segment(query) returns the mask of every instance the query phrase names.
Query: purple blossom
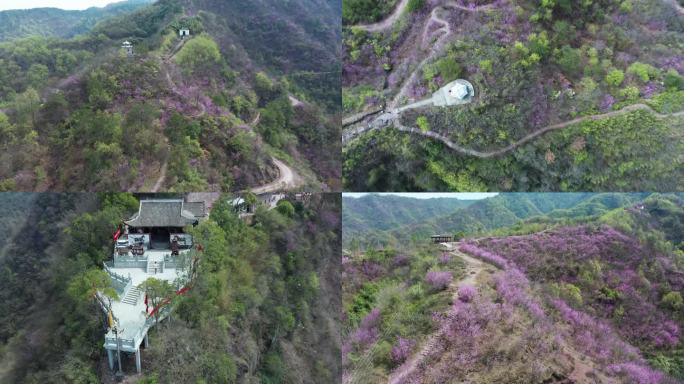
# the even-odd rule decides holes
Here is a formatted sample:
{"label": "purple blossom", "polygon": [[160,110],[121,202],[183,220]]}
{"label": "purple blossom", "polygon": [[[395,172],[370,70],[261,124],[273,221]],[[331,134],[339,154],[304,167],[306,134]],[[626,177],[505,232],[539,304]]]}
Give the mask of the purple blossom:
{"label": "purple blossom", "polygon": [[392,348],[391,353],[391,358],[395,363],[400,364],[404,362],[410,355],[413,348],[415,344],[412,340],[403,338],[402,337],[398,337],[397,341]]}
{"label": "purple blossom", "polygon": [[352,341],[358,344],[366,346],[371,344],[378,340],[379,334],[378,330],[374,328],[369,329],[363,328],[358,328],[354,333],[352,337]]}
{"label": "purple blossom", "polygon": [[425,280],[433,289],[442,290],[447,288],[450,284],[452,280],[452,273],[448,271],[430,271],[425,275]]}
{"label": "purple blossom", "polygon": [[613,364],[608,367],[608,371],[614,374],[616,374],[629,379],[631,383],[644,384],[658,384],[662,382],[664,378],[664,375],[645,366],[630,362],[630,363]]}
{"label": "purple blossom", "polygon": [[474,286],[470,285],[462,285],[458,290],[458,299],[463,302],[471,302],[477,293],[477,290]]}
{"label": "purple blossom", "polygon": [[368,315],[362,319],[360,326],[362,328],[371,328],[376,326],[380,323],[381,313],[379,308],[375,308],[370,311]]}
{"label": "purple blossom", "polygon": [[445,252],[443,252],[440,256],[438,260],[440,264],[447,264],[451,261],[451,257],[449,253]]}
{"label": "purple blossom", "polygon": [[403,254],[397,254],[393,259],[391,264],[395,267],[400,267],[405,266],[409,264],[409,258],[407,255]]}
{"label": "purple blossom", "polygon": [[643,97],[649,98],[655,94],[656,93],[662,90],[662,88],[658,83],[651,81],[641,88],[640,92]]}
{"label": "purple blossom", "polygon": [[607,111],[611,110],[616,100],[615,99],[612,95],[607,94],[603,97],[601,101],[600,106],[601,111]]}

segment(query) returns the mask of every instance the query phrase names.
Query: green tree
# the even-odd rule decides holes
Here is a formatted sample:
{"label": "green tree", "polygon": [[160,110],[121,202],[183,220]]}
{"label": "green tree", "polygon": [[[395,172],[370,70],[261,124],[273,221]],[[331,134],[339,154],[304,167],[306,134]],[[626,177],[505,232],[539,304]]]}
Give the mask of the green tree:
{"label": "green tree", "polygon": [[176,63],[182,67],[186,71],[192,73],[198,73],[210,69],[221,61],[221,56],[219,48],[215,41],[209,35],[203,34],[194,38],[187,42],[176,56]]}
{"label": "green tree", "polygon": [[40,98],[37,91],[33,88],[29,86],[24,92],[17,96],[15,100],[16,120],[19,125],[28,125],[31,127],[36,127],[37,113],[40,107]]}
{"label": "green tree", "polygon": [[204,354],[201,359],[202,375],[203,378],[207,384],[231,384],[236,382],[237,372],[237,368],[235,363],[228,354],[218,352]]}
{"label": "green tree", "polygon": [[422,132],[427,132],[430,130],[430,126],[428,121],[426,117],[424,116],[420,116],[416,119],[416,123]]}
{"label": "green tree", "polygon": [[619,94],[624,100],[629,101],[635,101],[639,96],[640,92],[638,87],[634,86],[628,86],[621,90],[620,90]]}
{"label": "green tree", "polygon": [[100,69],[96,69],[89,74],[86,85],[88,96],[88,100],[91,105],[97,109],[104,109],[112,102],[114,94],[118,88],[118,84],[115,76],[111,75]]}
{"label": "green tree", "polygon": [[661,302],[667,307],[674,311],[680,311],[684,306],[684,301],[680,293],[675,291],[672,291],[664,295]]}
{"label": "green tree", "polygon": [[[151,303],[152,308],[157,308],[165,300],[170,298],[176,292],[168,281],[150,277],[138,286],[144,291],[148,298],[148,303]],[[154,314],[155,322],[158,323],[159,321],[160,310],[157,310]]]}
{"label": "green tree", "polygon": [[647,82],[652,79],[658,76],[659,71],[654,67],[650,65],[639,62],[633,62],[627,69],[627,74],[632,74],[638,78],[643,82]]}
{"label": "green tree", "polygon": [[425,6],[425,0],[409,0],[409,1],[406,8],[408,12],[413,12],[417,11],[421,9]]}
{"label": "green tree", "polygon": [[265,99],[271,96],[274,88],[274,85],[271,79],[263,72],[258,72],[255,76],[255,90],[260,99]]}
{"label": "green tree", "polygon": [[92,268],[72,278],[69,283],[67,288],[67,292],[74,300],[81,301],[91,300],[95,298],[97,292],[100,292],[109,297],[115,300],[118,299],[118,295],[116,291],[112,286],[110,276],[103,270]]}
{"label": "green tree", "polygon": [[279,200],[277,204],[277,208],[278,212],[287,217],[293,217],[295,212],[294,206],[288,201],[286,200]]}
{"label": "green tree", "polygon": [[255,194],[252,192],[246,192],[244,196],[245,203],[249,205],[255,205],[258,201],[256,194]]}
{"label": "green tree", "polygon": [[30,84],[33,88],[40,89],[44,87],[48,81],[49,71],[48,67],[42,64],[32,64],[27,73],[27,77]]}
{"label": "green tree", "polygon": [[606,75],[606,79],[605,79],[608,84],[609,85],[613,87],[617,87],[621,85],[624,79],[624,72],[618,69],[613,69]]}
{"label": "green tree", "polygon": [[666,72],[664,79],[664,84],[666,88],[675,90],[684,89],[684,77],[680,75],[675,69],[671,69]]}

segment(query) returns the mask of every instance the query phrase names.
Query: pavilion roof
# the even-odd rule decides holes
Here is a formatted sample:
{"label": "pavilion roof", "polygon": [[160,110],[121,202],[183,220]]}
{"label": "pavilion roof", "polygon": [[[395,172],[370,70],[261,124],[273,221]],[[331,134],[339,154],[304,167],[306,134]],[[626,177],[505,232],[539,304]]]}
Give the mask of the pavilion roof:
{"label": "pavilion roof", "polygon": [[148,200],[141,200],[138,213],[128,220],[124,222],[132,227],[182,227],[196,223],[199,219],[205,215],[203,202],[186,203],[182,200],[164,199],[152,199]]}

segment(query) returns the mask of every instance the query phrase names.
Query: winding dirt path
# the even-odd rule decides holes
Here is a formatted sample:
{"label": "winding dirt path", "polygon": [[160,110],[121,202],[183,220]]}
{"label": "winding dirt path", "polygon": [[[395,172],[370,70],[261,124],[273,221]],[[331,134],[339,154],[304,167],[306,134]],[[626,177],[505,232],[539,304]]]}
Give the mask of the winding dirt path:
{"label": "winding dirt path", "polygon": [[[415,353],[407,360],[390,374],[388,381],[389,384],[400,384],[413,373],[418,366],[422,363],[428,353],[443,336],[439,330],[431,335],[430,335],[418,352]],[[458,251],[458,243],[445,243],[450,249],[450,253],[462,259],[466,264],[466,277],[458,281],[452,283],[449,288],[452,292],[454,303],[458,298],[458,288],[464,285],[475,285],[478,278],[485,270],[494,267],[477,259]]]}
{"label": "winding dirt path", "polygon": [[683,15],[684,15],[684,8],[683,6],[679,4],[678,0],[664,0],[665,2],[666,3],[674,7],[677,12]]}
{"label": "winding dirt path", "polygon": [[279,177],[274,181],[264,185],[249,189],[255,194],[271,193],[296,187],[299,183],[300,178],[295,172],[295,171],[281,161],[273,157],[272,158],[273,162],[279,170]]}
{"label": "winding dirt path", "polygon": [[167,156],[161,168],[160,176],[151,190],[152,193],[155,193],[159,191],[165,180],[168,166],[168,156]]}
{"label": "winding dirt path", "polygon": [[391,15],[385,19],[379,22],[370,24],[361,24],[355,25],[352,27],[370,32],[375,32],[382,31],[389,28],[395,24],[399,19],[406,9],[408,4],[409,0],[400,0]]}
{"label": "winding dirt path", "polygon": [[597,115],[586,116],[545,127],[528,134],[519,140],[501,149],[485,152],[483,152],[463,147],[453,142],[448,138],[433,131],[424,132],[417,128],[404,126],[397,121],[393,128],[406,132],[438,140],[451,149],[461,154],[481,158],[490,158],[500,156],[509,152],[546,133],[568,127],[585,121],[596,120],[624,115],[631,112],[639,110],[644,110],[654,114],[657,119],[684,116],[684,111],[680,111],[672,114],[663,114],[659,113],[646,104],[635,104],[625,107],[619,110]]}
{"label": "winding dirt path", "polygon": [[294,95],[289,94],[288,97],[288,98],[290,102],[293,107],[298,107],[304,105],[304,103],[300,100],[293,96]]}

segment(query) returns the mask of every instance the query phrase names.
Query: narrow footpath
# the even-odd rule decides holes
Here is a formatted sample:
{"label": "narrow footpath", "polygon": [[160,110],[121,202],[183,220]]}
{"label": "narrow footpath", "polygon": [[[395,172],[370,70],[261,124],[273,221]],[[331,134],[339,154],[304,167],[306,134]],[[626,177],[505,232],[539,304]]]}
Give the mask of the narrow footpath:
{"label": "narrow footpath", "polygon": [[[458,243],[448,243],[451,249],[449,252],[453,255],[463,260],[466,264],[466,275],[463,279],[453,282],[448,289],[452,292],[453,302],[458,301],[458,290],[461,286],[468,285],[475,285],[479,277],[488,269],[494,269],[495,267],[481,261],[458,251]],[[443,336],[439,330],[427,338],[422,347],[400,366],[391,373],[388,380],[388,384],[400,384],[413,373],[418,366],[423,362],[428,353]]]}

